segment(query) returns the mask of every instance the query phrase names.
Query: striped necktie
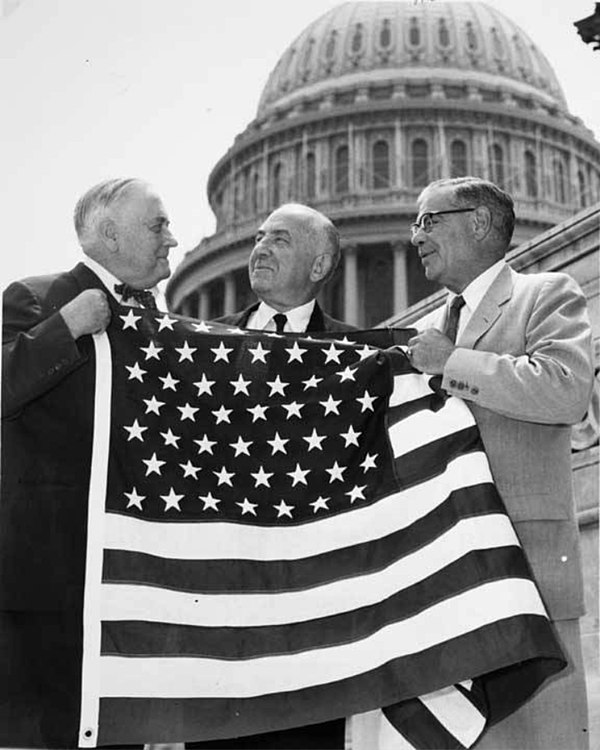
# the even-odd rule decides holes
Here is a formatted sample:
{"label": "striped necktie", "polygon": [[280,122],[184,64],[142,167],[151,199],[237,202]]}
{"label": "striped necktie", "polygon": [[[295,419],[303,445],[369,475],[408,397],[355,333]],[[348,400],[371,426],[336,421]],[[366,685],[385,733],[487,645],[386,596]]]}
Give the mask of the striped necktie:
{"label": "striped necktie", "polygon": [[443,333],[455,344],[460,316],[460,311],[465,304],[464,298],[460,295],[457,295],[451,303],[444,327]]}

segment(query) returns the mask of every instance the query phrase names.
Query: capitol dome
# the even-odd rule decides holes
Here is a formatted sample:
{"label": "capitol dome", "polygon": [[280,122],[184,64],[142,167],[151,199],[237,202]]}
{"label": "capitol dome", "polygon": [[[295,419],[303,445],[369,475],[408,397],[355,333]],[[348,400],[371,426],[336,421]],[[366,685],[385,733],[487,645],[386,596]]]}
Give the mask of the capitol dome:
{"label": "capitol dome", "polygon": [[422,3],[418,8],[414,3],[384,2],[347,2],[332,9],[308,26],[281,56],[265,87],[258,106],[258,118],[307,97],[360,85],[381,86],[392,84],[400,78],[410,84],[432,79],[452,85],[486,85],[489,91],[511,91],[515,96],[528,97],[541,106],[566,108],[565,98],[555,74],[543,54],[517,25],[498,11],[481,2],[440,2]]}
{"label": "capitol dome", "polygon": [[341,3],[307,26],[282,52],[260,95],[256,115],[215,165],[208,180],[207,195],[216,218],[216,231],[187,254],[167,285],[167,298],[172,309],[208,320],[241,309],[253,300],[246,269],[256,230],[275,207],[293,201],[308,204],[330,217],[341,232],[343,259],[336,276],[321,293],[320,302],[335,317],[365,328],[382,322],[437,290],[426,278],[409,239],[418,193],[433,179],[466,175],[485,176],[506,189],[514,198],[517,221],[513,241],[517,246],[600,199],[600,145],[583,123],[569,112],[560,84],[544,54],[514,22],[483,2],[422,2],[383,0]]}

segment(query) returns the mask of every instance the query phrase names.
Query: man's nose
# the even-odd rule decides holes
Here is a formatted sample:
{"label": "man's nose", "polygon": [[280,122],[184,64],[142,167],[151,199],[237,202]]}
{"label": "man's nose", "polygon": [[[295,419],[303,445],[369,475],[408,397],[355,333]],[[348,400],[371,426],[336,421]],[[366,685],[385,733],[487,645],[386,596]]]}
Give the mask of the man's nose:
{"label": "man's nose", "polygon": [[425,242],[425,233],[422,227],[420,225],[415,229],[411,231],[411,236],[410,241],[413,246],[418,247]]}
{"label": "man's nose", "polygon": [[178,241],[176,240],[174,236],[168,228],[166,231],[165,244],[170,247],[175,247],[178,245]]}

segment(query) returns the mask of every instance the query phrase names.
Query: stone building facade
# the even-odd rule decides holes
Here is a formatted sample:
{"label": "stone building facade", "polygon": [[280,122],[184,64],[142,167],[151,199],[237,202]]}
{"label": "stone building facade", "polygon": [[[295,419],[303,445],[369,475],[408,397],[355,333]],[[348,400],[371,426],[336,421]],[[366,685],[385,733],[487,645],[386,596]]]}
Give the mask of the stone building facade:
{"label": "stone building facade", "polygon": [[217,220],[216,231],[187,254],[168,284],[167,297],[173,310],[209,319],[244,307],[252,298],[245,269],[256,229],[272,209],[289,200],[310,204],[333,219],[341,232],[344,258],[335,280],[324,290],[322,302],[331,314],[360,326],[372,326],[436,290],[426,279],[408,240],[418,192],[433,178],[471,174],[489,177],[509,190],[516,200],[517,224],[515,235],[516,246],[600,199],[600,146],[582,122],[569,113],[559,82],[543,54],[518,26],[496,10],[480,2],[422,3],[385,1],[342,3],[309,25],[281,56],[261,95],[256,116],[212,170],[208,183],[208,196]]}

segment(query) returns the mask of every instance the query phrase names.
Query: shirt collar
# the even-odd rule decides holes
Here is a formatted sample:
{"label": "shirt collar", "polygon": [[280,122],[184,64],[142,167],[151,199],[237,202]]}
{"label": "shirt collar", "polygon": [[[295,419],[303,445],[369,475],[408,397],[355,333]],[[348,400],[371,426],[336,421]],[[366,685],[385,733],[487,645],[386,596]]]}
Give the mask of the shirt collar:
{"label": "shirt collar", "polygon": [[87,266],[92,271],[93,271],[117,302],[121,302],[120,295],[116,294],[114,290],[114,285],[121,283],[117,278],[98,262],[88,256],[84,256],[82,260],[83,264]]}
{"label": "shirt collar", "polygon": [[[103,266],[92,258],[86,255],[85,254],[81,262],[97,275],[100,280],[116,301],[122,304],[121,296],[114,291],[114,286],[122,282]],[[158,290],[155,287],[149,290],[156,299]],[[133,301],[129,300],[126,304],[131,305]]]}
{"label": "shirt collar", "polygon": [[[505,259],[500,259],[477,277],[463,290],[461,294],[470,313],[472,313],[477,307],[495,279],[506,265]],[[450,306],[457,295],[453,293],[449,293],[448,298],[448,303]]]}
{"label": "shirt collar", "polygon": [[[302,333],[306,331],[309,322],[315,306],[315,300],[313,299],[301,306],[285,311],[288,321],[287,326],[291,332]],[[252,322],[253,328],[260,330],[264,330],[270,322],[275,314],[281,312],[261,301],[256,311]]]}

